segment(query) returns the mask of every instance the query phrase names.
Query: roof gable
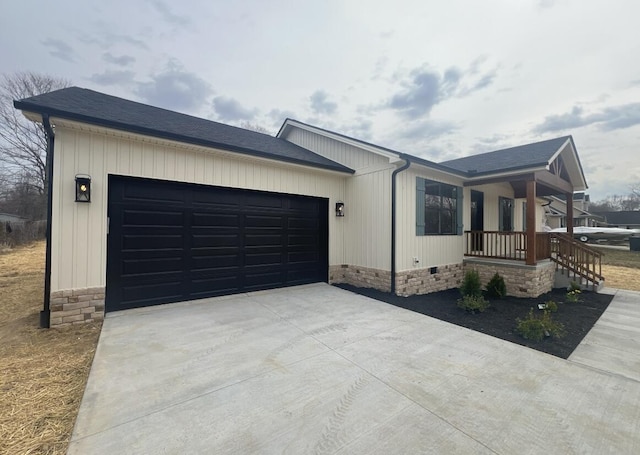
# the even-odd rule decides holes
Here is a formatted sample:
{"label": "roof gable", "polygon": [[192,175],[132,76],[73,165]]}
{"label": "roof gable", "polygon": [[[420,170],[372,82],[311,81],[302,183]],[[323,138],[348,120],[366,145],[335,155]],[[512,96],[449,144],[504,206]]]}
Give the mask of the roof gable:
{"label": "roof gable", "polygon": [[264,134],[132,101],[77,87],[71,87],[13,102],[15,107],[26,112],[33,112],[125,131],[202,146],[219,148],[243,154],[346,173],[353,173],[352,169],[330,160],[322,156],[282,139]]}
{"label": "roof gable", "polygon": [[556,138],[538,142],[460,158],[439,163],[442,165],[466,173],[469,177],[484,176],[498,174],[520,173],[532,170],[550,170],[570,181],[576,190],[585,190],[587,186],[583,171],[572,136],[564,136]]}
{"label": "roof gable", "polygon": [[522,145],[500,150],[465,157],[442,162],[443,165],[465,172],[475,174],[482,174],[527,168],[548,166],[554,157],[570,138],[570,135],[553,139],[530,144]]}
{"label": "roof gable", "polygon": [[457,170],[429,160],[401,152],[371,143],[339,133],[315,126],[304,123],[293,119],[287,118],[277,134],[277,137],[286,139],[293,128],[298,128],[318,134],[356,147],[369,152],[386,157],[390,163],[401,163],[408,160],[415,164],[423,166],[459,177],[464,177],[465,173]]}

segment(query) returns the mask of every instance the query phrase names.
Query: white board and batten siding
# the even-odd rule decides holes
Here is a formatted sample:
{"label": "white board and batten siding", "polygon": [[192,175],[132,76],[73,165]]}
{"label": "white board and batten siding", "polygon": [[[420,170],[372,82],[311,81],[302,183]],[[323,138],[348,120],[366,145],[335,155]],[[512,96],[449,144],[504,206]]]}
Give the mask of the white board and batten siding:
{"label": "white board and batten siding", "polygon": [[[54,166],[55,175],[53,193],[54,215],[52,223],[52,291],[101,286],[105,285],[106,261],[108,174],[149,178],[320,197],[329,199],[329,263],[334,266],[344,263],[344,224],[333,213],[335,201],[344,199],[347,174],[308,168],[235,154],[223,151],[173,142],[65,121],[57,120],[56,127]],[[75,177],[76,173],[91,175],[91,203],[75,203]]]}
{"label": "white board and batten siding", "polygon": [[[416,235],[416,185],[418,177],[462,187],[463,183],[460,178],[421,166],[414,165],[397,175],[397,221],[396,266],[398,272],[417,269],[461,263],[463,259],[463,253],[464,237],[457,235]],[[465,187],[463,195],[463,221],[466,226],[469,222],[469,191]],[[413,258],[418,258],[419,264],[414,264]]]}
{"label": "white board and batten siding", "polygon": [[340,163],[354,170],[355,174],[347,179],[344,200],[345,205],[345,216],[341,221],[345,228],[344,235],[345,250],[344,255],[345,264],[354,265],[383,270],[391,270],[391,175],[396,166],[390,162],[389,156],[374,153],[320,134],[298,128],[292,128],[286,136],[287,140],[327,158]]}

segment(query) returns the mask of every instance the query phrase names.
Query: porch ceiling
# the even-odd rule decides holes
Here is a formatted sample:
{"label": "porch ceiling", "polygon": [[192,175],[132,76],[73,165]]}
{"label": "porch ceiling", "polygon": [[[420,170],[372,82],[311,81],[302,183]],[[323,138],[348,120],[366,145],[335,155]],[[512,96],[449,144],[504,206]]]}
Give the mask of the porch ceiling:
{"label": "porch ceiling", "polygon": [[469,186],[471,187],[481,185],[497,183],[509,183],[513,189],[515,198],[526,198],[526,182],[531,181],[536,181],[536,196],[541,197],[541,196],[564,195],[568,193],[573,193],[574,189],[570,182],[551,172],[544,170],[532,173],[528,173],[515,176],[507,176],[476,180],[465,182],[464,186]]}

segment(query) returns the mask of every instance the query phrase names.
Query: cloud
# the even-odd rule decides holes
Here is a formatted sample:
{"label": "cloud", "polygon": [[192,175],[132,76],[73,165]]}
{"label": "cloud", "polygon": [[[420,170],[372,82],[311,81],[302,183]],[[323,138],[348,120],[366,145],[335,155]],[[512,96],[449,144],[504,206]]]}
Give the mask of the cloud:
{"label": "cloud", "polygon": [[602,131],[609,131],[627,128],[640,124],[640,103],[632,103],[623,105],[604,108],[598,112],[585,115],[584,110],[581,106],[574,106],[570,112],[564,114],[547,116],[543,122],[533,128],[533,132],[538,133],[565,131],[574,128],[578,128],[590,125],[597,125]]}
{"label": "cloud", "polygon": [[417,119],[429,114],[434,106],[450,98],[466,96],[474,92],[485,88],[492,84],[496,75],[495,70],[484,74],[480,73],[478,67],[482,60],[476,60],[466,71],[456,67],[447,68],[442,75],[437,71],[422,67],[412,70],[408,77],[396,76],[403,87],[398,93],[394,94],[386,104],[386,107],[399,111],[406,117],[410,119]]}
{"label": "cloud", "polygon": [[135,62],[136,60],[134,57],[126,55],[119,56],[117,57],[113,55],[109,52],[103,53],[103,60],[108,63],[112,63],[121,66],[127,66],[130,64]]}
{"label": "cloud", "polygon": [[49,51],[50,55],[60,59],[71,63],[75,62],[74,55],[73,57],[74,52],[73,48],[66,43],[60,40],[49,38],[41,43],[45,46],[50,49]]}
{"label": "cloud", "polygon": [[295,119],[296,115],[293,111],[274,108],[269,111],[267,115],[271,120],[273,125],[279,126],[288,118]]}
{"label": "cloud", "polygon": [[346,125],[345,134],[354,138],[366,141],[370,141],[372,137],[372,128],[373,124],[372,120],[359,118],[353,123]]}
{"label": "cloud", "polygon": [[187,72],[178,64],[172,61],[168,63],[168,68],[163,72],[151,76],[151,82],[139,83],[135,93],[149,103],[169,109],[185,112],[192,112],[197,111],[207,103],[207,99],[212,92],[211,88],[207,82],[195,74]]}
{"label": "cloud", "polygon": [[99,21],[95,28],[91,34],[78,33],[78,40],[83,43],[93,45],[97,45],[103,49],[109,49],[115,44],[121,43],[144,50],[150,50],[149,46],[143,40],[126,35],[114,33],[107,28],[110,26]]}
{"label": "cloud", "polygon": [[420,71],[414,70],[412,73],[413,77],[409,87],[392,97],[388,104],[389,107],[400,111],[408,117],[412,118],[416,118],[429,113],[436,104],[441,101],[440,86],[441,79],[439,75],[435,73],[427,71]]}
{"label": "cloud", "polygon": [[169,7],[164,1],[160,0],[150,0],[150,3],[158,13],[162,16],[165,21],[174,25],[183,27],[189,25],[191,21],[187,16],[178,15],[172,12]]}
{"label": "cloud", "polygon": [[316,114],[333,114],[337,108],[337,104],[328,100],[328,94],[322,90],[317,90],[312,94],[310,98],[311,106],[312,111]]}
{"label": "cloud", "polygon": [[446,121],[426,120],[414,122],[401,131],[402,137],[408,139],[433,139],[452,133],[459,128],[454,123]]}
{"label": "cloud", "polygon": [[213,99],[213,107],[219,119],[223,121],[250,121],[257,115],[258,111],[255,109],[248,109],[244,107],[234,98],[223,96],[218,96]]}
{"label": "cloud", "polygon": [[537,2],[537,6],[541,9],[543,9],[552,8],[557,2],[557,0],[538,0]]}
{"label": "cloud", "polygon": [[89,79],[94,82],[101,85],[125,85],[129,84],[133,82],[135,73],[132,71],[120,71],[116,70],[116,71],[107,70],[106,72],[93,74]]}

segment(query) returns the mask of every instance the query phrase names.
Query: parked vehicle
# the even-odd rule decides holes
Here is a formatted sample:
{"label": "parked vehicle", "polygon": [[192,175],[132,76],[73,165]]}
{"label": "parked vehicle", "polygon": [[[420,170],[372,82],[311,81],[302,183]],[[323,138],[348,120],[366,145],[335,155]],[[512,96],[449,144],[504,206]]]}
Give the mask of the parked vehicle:
{"label": "parked vehicle", "polygon": [[[640,234],[640,229],[609,228],[605,227],[573,227],[573,234],[574,238],[582,242],[621,242],[628,241],[630,236],[636,234],[636,235]],[[564,228],[549,229],[549,232],[555,232],[566,233],[568,229]]]}

